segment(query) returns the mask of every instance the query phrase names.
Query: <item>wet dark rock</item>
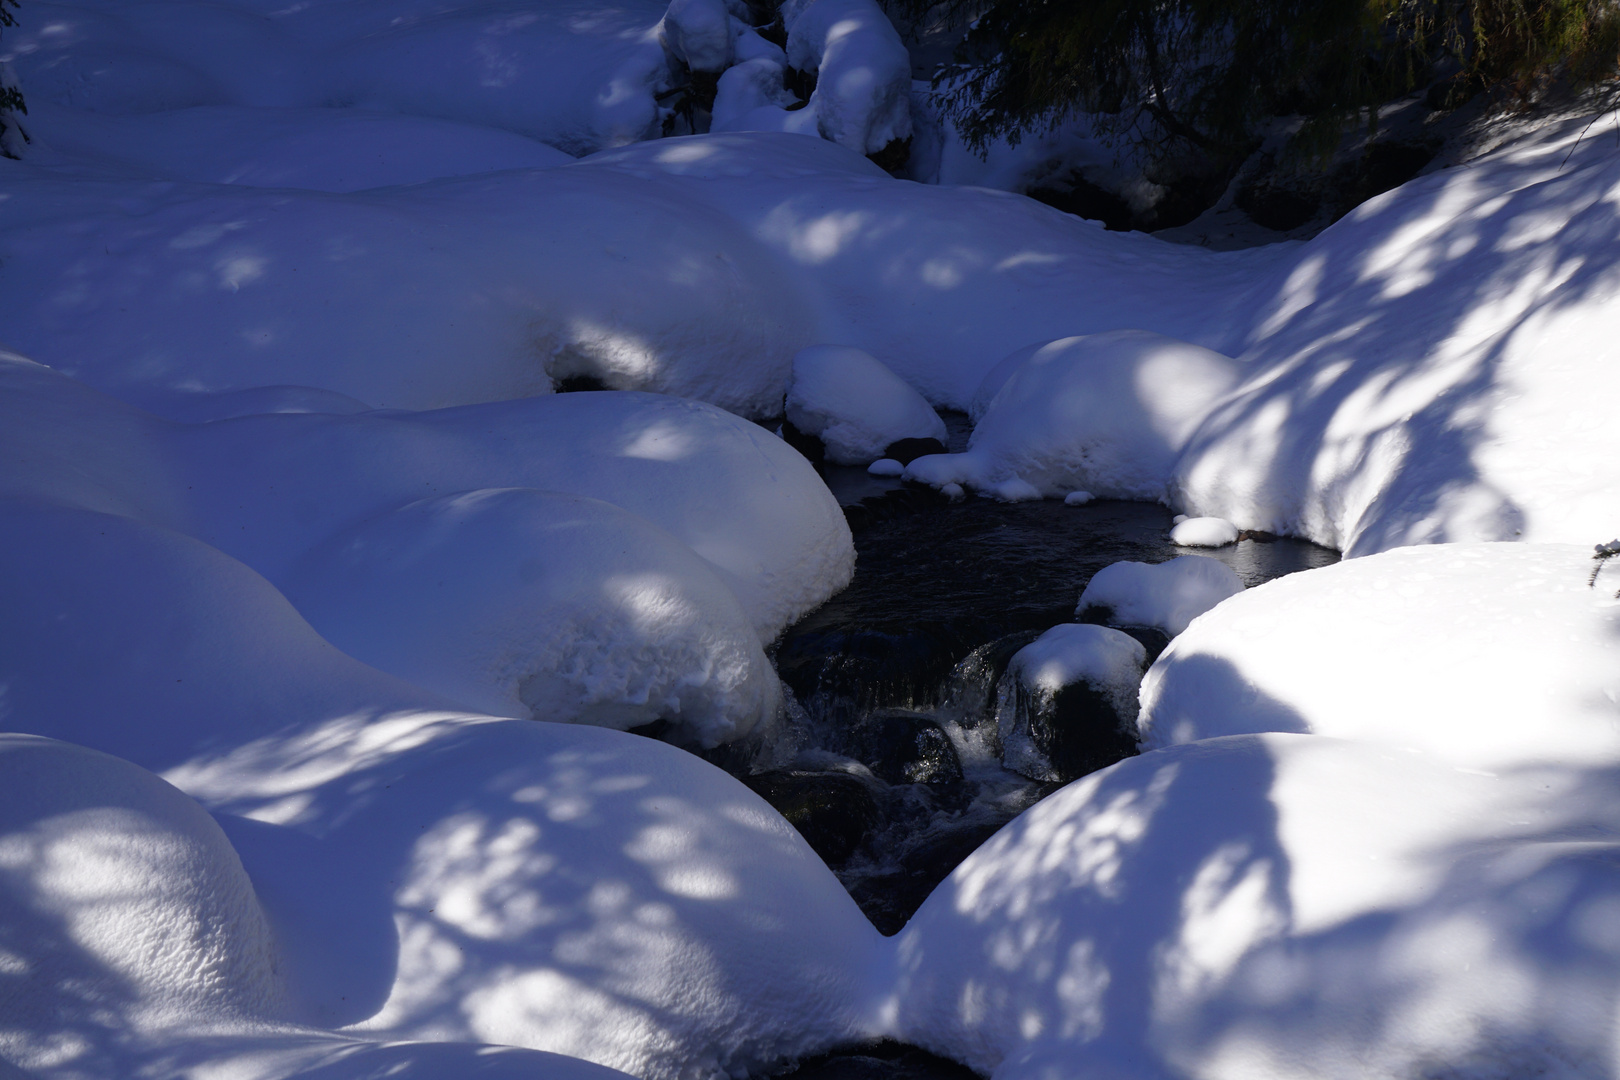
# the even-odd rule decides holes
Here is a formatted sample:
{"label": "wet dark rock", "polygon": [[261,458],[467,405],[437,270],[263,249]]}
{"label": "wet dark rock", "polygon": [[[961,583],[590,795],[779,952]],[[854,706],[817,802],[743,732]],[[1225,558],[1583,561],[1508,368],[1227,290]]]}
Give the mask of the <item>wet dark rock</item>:
{"label": "wet dark rock", "polygon": [[805,71],[789,66],[784,73],[784,85],[787,90],[806,103],[814,92],[817,82],[818,73],[814,71]]}
{"label": "wet dark rock", "polygon": [[885,872],[864,874],[860,878],[844,882],[852,897],[880,933],[890,937],[899,932],[936,887],[964,860],[1005,823],[998,821],[980,821],[940,830],[901,853],[898,866]]}
{"label": "wet dark rock", "polygon": [[803,432],[784,417],[781,432],[784,440],[814,465],[820,465],[825,459],[825,446],[820,437]]}
{"label": "wet dark rock", "polygon": [[1114,231],[1129,231],[1137,226],[1136,217],[1127,203],[1120,196],[1086,180],[1078,170],[1074,170],[1064,183],[1030,189],[1026,193],[1029,197],[1061,211],[1083,218],[1102,222],[1106,229]]}
{"label": "wet dark rock", "polygon": [[[1031,778],[1065,784],[1139,752],[1132,717],[1121,717],[1110,694],[1081,681],[1052,692],[1033,691],[1011,679],[1015,684],[1011,689],[1018,725],[1050,771]],[[1028,764],[1009,761],[1009,766],[1023,772]]]}
{"label": "wet dark rock", "polygon": [[912,138],[908,136],[903,139],[893,139],[877,151],[867,155],[868,159],[889,173],[897,173],[904,169],[910,158],[912,143]]}
{"label": "wet dark rock", "polygon": [[606,391],[610,389],[600,378],[590,375],[571,375],[558,379],[553,379],[554,392],[559,393]]}
{"label": "wet dark rock", "polygon": [[777,770],[741,777],[743,782],[768,802],[792,824],[828,866],[835,868],[847,860],[878,821],[881,814],[870,782],[848,773],[832,771],[818,772],[791,770]]}
{"label": "wet dark rock", "polygon": [[886,710],[871,714],[860,720],[844,734],[843,752],[868,765],[874,774],[889,784],[926,784],[934,787],[953,788],[963,780],[962,767],[949,737],[936,721],[922,714],[897,710]]}
{"label": "wet dark rock", "polygon": [[903,464],[909,464],[918,457],[947,453],[947,447],[935,438],[906,438],[895,441],[886,447],[882,456],[896,460]]}
{"label": "wet dark rock", "polygon": [[799,1062],[792,1070],[774,1075],[792,1077],[796,1080],[978,1080],[977,1074],[959,1063],[934,1055],[914,1046],[886,1040],[835,1051]]}
{"label": "wet dark rock", "polygon": [[1326,169],[1308,160],[1284,162],[1269,154],[1262,157],[1235,198],[1236,205],[1263,227],[1286,232],[1314,222],[1336,220],[1363,202],[1412,179],[1433,159],[1440,145],[1436,142],[1386,139],[1374,142],[1355,153],[1341,152]]}

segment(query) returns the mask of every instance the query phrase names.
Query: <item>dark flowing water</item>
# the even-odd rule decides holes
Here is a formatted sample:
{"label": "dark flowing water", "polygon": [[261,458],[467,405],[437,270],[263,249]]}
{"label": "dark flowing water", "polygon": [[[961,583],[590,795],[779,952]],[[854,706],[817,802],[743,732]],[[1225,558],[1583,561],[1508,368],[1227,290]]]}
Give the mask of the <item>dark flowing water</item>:
{"label": "dark flowing water", "polygon": [[[1170,544],[1171,513],[1157,504],[1099,501],[1075,508],[1054,500],[1008,504],[972,497],[953,502],[929,489],[871,478],[860,468],[820,467],[851,525],[858,557],[851,586],[786,631],[775,647],[774,662],[791,699],[787,719],[764,743],[720,753],[714,758],[776,806],[805,836],[881,932],[895,934],[938,883],[987,837],[1061,783],[1032,779],[1002,766],[997,714],[1010,700],[1002,676],[1013,653],[1053,625],[1074,621],[1078,595],[1095,572],[1121,559],[1157,563],[1194,551],[1225,561],[1249,587],[1282,575],[1336,562],[1338,553],[1306,542],[1260,536],[1220,549],[1186,549]],[[799,1064],[797,1074],[809,1078],[915,1077],[942,1080],[968,1072],[914,1048],[887,1044],[849,1049]],[[1089,767],[1099,767],[1135,750],[1115,736]],[[1125,627],[1155,656],[1167,642],[1158,632]],[[965,417],[947,415],[957,449],[965,439]]]}
{"label": "dark flowing water", "polygon": [[[1121,559],[1157,563],[1190,553],[1170,543],[1171,513],[1157,504],[1099,501],[1076,507],[1053,500],[1008,504],[971,496],[954,502],[928,488],[869,477],[863,469],[821,465],[822,475],[846,511],[857,552],[856,574],[850,586],[785,632],[773,651],[777,670],[791,697],[787,720],[761,743],[722,751],[711,758],[757,790],[802,832],[882,933],[894,934],[949,871],[1008,820],[1060,786],[1003,768],[996,713],[1008,708],[1008,688],[998,684],[1011,656],[1045,630],[1074,620],[1078,595],[1095,572]],[[1248,586],[1338,560],[1337,552],[1301,541],[1261,536],[1218,549],[1195,549],[1227,563]],[[1135,751],[1114,724],[1079,771],[1071,768],[1063,781]],[[1144,643],[1151,660],[1167,643],[1157,631],[1123,628]],[[955,450],[966,440],[966,417],[947,414]]]}

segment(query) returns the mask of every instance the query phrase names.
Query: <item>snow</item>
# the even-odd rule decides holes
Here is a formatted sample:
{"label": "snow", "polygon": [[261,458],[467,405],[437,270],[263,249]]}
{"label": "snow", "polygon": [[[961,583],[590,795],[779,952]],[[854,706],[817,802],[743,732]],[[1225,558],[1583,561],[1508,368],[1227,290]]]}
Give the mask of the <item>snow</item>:
{"label": "snow", "polygon": [[1410,547],[1280,579],[1232,597],[1177,638],[1145,679],[1141,725],[1145,745],[1160,746],[1243,732],[1305,732],[1414,749],[1476,770],[1511,770],[1544,761],[1598,766],[1620,760],[1620,608],[1612,588],[1588,586],[1594,566],[1591,550],[1558,545],[1480,544]]}
{"label": "snow", "polygon": [[827,459],[837,464],[855,465],[873,463],[891,443],[910,438],[931,438],[943,442],[947,435],[944,422],[920,395],[873,356],[853,347],[821,345],[801,350],[793,359],[792,376],[786,396],[786,418],[804,433],[820,437],[826,449]]}
{"label": "snow", "polygon": [[[851,1041],[905,1037],[1003,1079],[1594,1075],[1615,1071],[1619,562],[1595,563],[1590,545],[1619,532],[1620,463],[1613,451],[1617,158],[1575,119],[1379,196],[1309,242],[1222,254],[1111,232],[1002,191],[895,180],[865,157],[911,136],[944,178],[1010,186],[1093,152],[1074,125],[972,166],[947,134],[918,129],[905,49],[871,0],[791,3],[786,55],[717,3],[582,0],[35,1],[0,49],[30,99],[32,145],[0,175],[0,382],[0,728],[0,1068],[48,1077],[634,1076],[650,1080],[756,1074]],[[960,408],[977,422],[967,453],[918,458],[902,473],[961,498],[1159,499],[1186,521],[1308,537],[1352,558],[1247,591],[1209,558],[1107,567],[1080,598],[1175,637],[1140,687],[1144,753],[1064,787],[968,858],[895,941],[883,941],[801,837],[746,787],[683,749],[616,730],[656,720],[700,748],[769,732],[781,694],[764,652],[777,634],[849,583],[855,556],[844,514],[806,461],[770,432],[787,397],[861,462]],[[1124,695],[1142,650],[1115,630],[1058,626],[1014,663],[1028,691],[1102,680]],[[659,140],[681,63],[719,77],[714,135]],[[790,113],[781,68],[818,72],[813,101]],[[552,394],[573,379],[610,392]]]}
{"label": "snow", "polygon": [[1172,542],[1181,546],[1204,547],[1221,547],[1237,542],[1240,533],[1236,526],[1222,518],[1206,517],[1185,517],[1174,523],[1170,536]]}
{"label": "snow", "polygon": [[102,168],[154,179],[337,192],[418,183],[439,178],[521,168],[545,168],[574,160],[546,144],[506,131],[443,120],[353,109],[271,108],[213,105],[131,116],[81,111],[43,101],[31,104],[31,115],[42,133],[31,153],[94,161]]}
{"label": "snow", "polygon": [[5,46],[28,96],[97,113],[140,114],[202,106],[305,108],[342,104],[513,131],[575,154],[648,136],[661,121],[654,97],[669,77],[657,31],[665,6],[657,0],[633,0],[607,8],[581,0],[564,0],[539,7],[516,0],[410,0],[388,5],[358,3],[264,4],[249,0],[221,3],[187,0],[134,7],[119,0],[80,0],[72,5],[41,1],[21,27],[7,35]]}
{"label": "snow", "polygon": [[1127,560],[1114,563],[1095,573],[1080,594],[1075,615],[1101,614],[1110,624],[1158,628],[1173,639],[1184,632],[1195,619],[1245,589],[1234,570],[1212,557],[1187,554],[1156,565]]}
{"label": "snow", "polygon": [[237,854],[218,825],[192,800],[154,775],[115,757],[66,743],[26,735],[0,734],[0,912],[3,916],[6,977],[0,988],[0,1048],[21,1068],[51,1063],[51,1033],[102,1027],[157,1031],[212,1012],[216,1017],[276,1017],[286,1011],[286,987],[277,970],[271,929]]}
{"label": "snow", "polygon": [[787,58],[792,68],[817,74],[816,88],[805,111],[813,110],[819,132],[826,139],[862,154],[876,154],[893,141],[909,139],[912,133],[910,100],[912,63],[903,42],[875,0],[812,0],[784,4],[783,19],[788,31]]}
{"label": "snow", "polygon": [[705,748],[736,739],[781,708],[779,687],[750,620],[713,568],[683,543],[640,517],[598,500],[519,488],[472,491],[415,502],[337,533],[302,557],[282,583],[285,594],[323,637],[358,659],[484,712],[566,722],[585,722],[626,729],[664,719]]}
{"label": "snow", "polygon": [[891,458],[882,458],[873,462],[867,467],[867,471],[870,475],[882,477],[898,477],[903,474],[905,466],[900,462]]}
{"label": "snow", "polygon": [[1117,703],[1123,711],[1135,712],[1135,691],[1145,664],[1145,654],[1140,644],[1126,634],[1105,627],[1082,624],[1060,624],[1043,633],[1040,637],[1014,654],[1007,668],[1028,690],[1054,693],[1069,685],[1082,682],[1122,695]]}
{"label": "snow", "polygon": [[1079,780],[1029,810],[972,854],[928,900],[900,936],[896,950],[897,1033],[997,1078],[1100,1076],[1109,1078],[1414,1075],[1439,1066],[1453,1076],[1593,1075],[1614,1061],[1613,1014],[1620,997],[1615,938],[1604,922],[1620,900],[1613,776],[1600,767],[1484,774],[1394,747],[1307,735],[1271,734],[1212,739],[1146,753]]}
{"label": "snow", "polygon": [[993,491],[1011,481],[1038,494],[1057,497],[1079,488],[1112,498],[1163,499],[1183,445],[1214,402],[1232,390],[1241,378],[1241,364],[1208,349],[1144,331],[1125,330],[1055,340],[1035,351],[1009,372],[976,425],[966,453],[922,458],[909,465],[906,477],[936,486],[951,482]]}
{"label": "snow", "polygon": [[1070,491],[1065,495],[1063,500],[1065,505],[1076,506],[1084,505],[1095,500],[1095,496],[1091,492],[1082,490]]}
{"label": "snow", "polygon": [[[1,646],[8,728],[103,748],[166,776],[220,819],[276,929],[293,1021],[328,1029],[366,1022],[366,1038],[495,1041],[582,1056],[647,1078],[717,1072],[824,1048],[862,1032],[865,974],[877,935],[799,835],[742,785],[698,759],[663,743],[596,728],[469,717],[429,693],[360,664],[323,641],[265,579],[204,543],[130,518],[11,499],[0,518],[7,561]],[[222,1023],[243,986],[210,989],[197,1022]],[[82,1054],[115,1054],[127,1033],[119,1027],[90,1039]]]}

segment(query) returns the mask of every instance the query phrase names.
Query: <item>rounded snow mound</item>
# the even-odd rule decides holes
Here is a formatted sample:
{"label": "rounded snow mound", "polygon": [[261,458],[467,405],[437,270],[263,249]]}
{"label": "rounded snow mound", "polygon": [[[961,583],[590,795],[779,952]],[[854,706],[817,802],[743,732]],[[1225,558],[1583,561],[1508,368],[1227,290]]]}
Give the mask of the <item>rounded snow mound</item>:
{"label": "rounded snow mound", "polygon": [[1201,346],[1141,330],[1121,330],[1056,340],[1033,351],[1013,371],[992,370],[1005,378],[976,425],[966,453],[917,459],[908,468],[906,477],[939,487],[951,481],[985,491],[1015,479],[1051,498],[1082,488],[1104,498],[1164,500],[1180,450],[1211,407],[1238,384],[1243,368],[1237,361]]}
{"label": "rounded snow mound", "polygon": [[1125,560],[1110,565],[1097,572],[1082,591],[1076,608],[1077,617],[1098,617],[1112,624],[1158,628],[1171,638],[1183,633],[1194,619],[1245,588],[1234,570],[1212,557],[1187,554],[1157,565]]}
{"label": "rounded snow mound", "polygon": [[1176,639],[1144,680],[1140,726],[1145,745],[1161,746],[1232,734],[1266,731],[1305,732],[1417,748],[1470,768],[1493,770],[1550,761],[1620,762],[1620,605],[1610,588],[1592,588],[1592,552],[1574,546],[1502,543],[1408,547],[1285,577],[1233,597]]}
{"label": "rounded snow mound", "polygon": [[780,689],[748,617],[714,568],[678,540],[645,520],[600,500],[524,489],[487,489],[416,502],[344,531],[303,558],[282,589],[323,637],[358,659],[488,713],[629,729],[662,719],[705,748],[734,740],[780,707]]}
{"label": "rounded snow mound", "polygon": [[180,791],[135,765],[94,750],[31,735],[0,734],[0,926],[4,927],[5,974],[0,980],[0,1015],[4,1015],[6,1058],[23,1066],[57,1064],[77,1050],[52,1036],[68,1028],[159,1029],[182,1023],[274,1018],[286,1010],[271,934],[251,883],[229,842],[211,817]]}
{"label": "rounded snow mound", "polygon": [[1614,780],[1599,773],[1500,777],[1460,770],[1419,753],[1311,736],[1274,734],[1217,739],[1143,754],[1081,779],[1028,810],[970,855],[926,901],[896,942],[900,992],[896,1035],[1006,1080],[1053,1077],[1168,1078],[1416,1076],[1442,1061],[1458,1077],[1569,1075],[1568,1062],[1610,1061],[1620,973],[1606,914],[1620,905],[1620,846],[1609,840],[1617,817]]}
{"label": "rounded snow mound", "polygon": [[801,350],[794,358],[786,399],[786,418],[802,432],[821,438],[829,461],[845,465],[864,465],[881,458],[886,447],[905,438],[931,438],[943,443],[947,433],[942,419],[916,391],[870,354],[854,347],[820,345]]}
{"label": "rounded snow mound", "polygon": [[1170,533],[1170,540],[1179,546],[1202,547],[1221,547],[1237,542],[1240,532],[1233,523],[1219,517],[1189,517],[1175,524]]}

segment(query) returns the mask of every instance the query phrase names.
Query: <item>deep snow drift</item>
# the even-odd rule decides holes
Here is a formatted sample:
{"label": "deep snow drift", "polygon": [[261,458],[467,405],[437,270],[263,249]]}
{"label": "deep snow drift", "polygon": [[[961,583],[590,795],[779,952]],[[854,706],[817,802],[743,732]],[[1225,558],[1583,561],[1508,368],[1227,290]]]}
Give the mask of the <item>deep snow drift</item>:
{"label": "deep snow drift", "polygon": [[[746,1074],[860,1039],[901,1036],[1006,1079],[1610,1075],[1619,1069],[1615,864],[1620,582],[1589,548],[1620,533],[1620,459],[1614,452],[1620,159],[1575,121],[1378,197],[1308,243],[1221,254],[1113,232],[999,191],[897,181],[870,160],[910,133],[909,75],[892,30],[868,0],[790,4],[784,52],[718,2],[328,0],[307,4],[37,0],[2,46],[35,107],[23,161],[0,160],[0,331],[14,352],[0,356],[0,729],[0,984],[0,1063],[43,1077],[607,1076],[609,1067],[649,1080]],[[973,412],[969,451],[914,460],[911,477],[1006,499],[1162,498],[1198,527],[1300,535],[1366,557],[1245,592],[1197,558],[1098,573],[1081,601],[1176,637],[1141,685],[1143,754],[1068,785],[971,856],[894,941],[882,940],[802,838],[744,785],[676,746],[610,729],[661,723],[671,741],[702,747],[769,737],[783,696],[765,651],[777,634],[849,582],[854,550],[843,513],[809,464],[767,428],[789,410],[863,464],[896,438],[938,436],[931,405]],[[1027,690],[1112,685],[1129,716],[1143,651],[1118,632],[1077,625],[1052,630],[1015,665]],[[658,139],[700,76],[717,78],[713,135]],[[787,66],[818,77],[808,105],[789,111]]]}

